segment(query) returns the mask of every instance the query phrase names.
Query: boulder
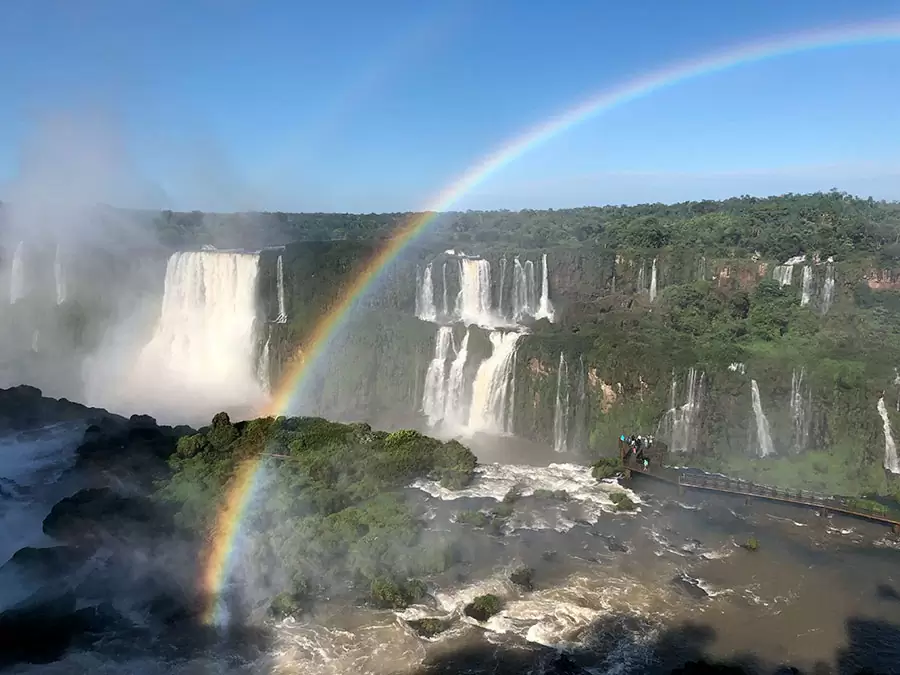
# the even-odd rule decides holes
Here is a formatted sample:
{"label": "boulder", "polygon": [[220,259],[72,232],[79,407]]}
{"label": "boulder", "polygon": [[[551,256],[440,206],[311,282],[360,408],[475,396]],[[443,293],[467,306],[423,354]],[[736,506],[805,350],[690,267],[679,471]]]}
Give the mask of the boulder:
{"label": "boulder", "polygon": [[0,667],[19,662],[26,662],[43,664],[59,659],[72,642],[76,635],[82,632],[83,623],[76,613],[76,600],[74,594],[67,592],[57,595],[35,596],[12,608],[0,613]]}
{"label": "boulder", "polygon": [[74,547],[66,546],[38,547],[25,547],[17,551],[6,564],[0,567],[0,571],[5,571],[12,568],[21,574],[31,578],[39,578],[56,579],[67,576],[83,564],[87,559],[89,555],[88,551]]}
{"label": "boulder", "polygon": [[125,497],[106,487],[83,490],[58,502],[43,521],[43,532],[60,541],[90,549],[99,545],[103,538],[108,536],[126,539],[153,533],[164,534],[171,530],[171,522],[157,510],[149,499],[141,497]]}

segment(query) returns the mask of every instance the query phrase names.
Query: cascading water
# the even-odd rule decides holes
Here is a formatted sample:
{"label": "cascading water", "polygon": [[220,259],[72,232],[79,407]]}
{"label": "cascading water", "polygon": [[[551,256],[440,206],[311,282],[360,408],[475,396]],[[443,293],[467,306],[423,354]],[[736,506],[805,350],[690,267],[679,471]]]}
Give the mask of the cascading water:
{"label": "cascading water", "polygon": [[476,374],[473,386],[468,425],[470,431],[479,431],[493,433],[512,433],[512,418],[511,401],[514,357],[521,333],[494,331],[488,335],[492,346],[492,354],[481,363]]}
{"label": "cascading water", "polygon": [[900,474],[900,459],[898,456],[896,444],[892,432],[891,425],[883,394],[878,400],[877,405],[877,410],[882,420],[885,448],[885,453],[883,465],[884,469],[894,474]]}
{"label": "cascading water", "polygon": [[649,298],[651,303],[654,302],[657,296],[657,260],[655,257],[652,262],[650,283],[649,290]]}
{"label": "cascading water", "polygon": [[666,440],[671,451],[677,453],[684,453],[694,449],[697,443],[701,408],[705,383],[705,373],[698,374],[696,368],[690,368],[685,379],[685,402],[679,406],[676,400],[677,382],[673,375],[671,390],[670,408],[658,425],[657,434]]}
{"label": "cascading water", "polygon": [[452,347],[453,335],[451,327],[443,326],[438,329],[436,337],[434,356],[427,369],[422,400],[422,411],[426,416],[430,425],[434,426],[444,419],[448,393],[447,367]]}
{"label": "cascading water", "polygon": [[782,287],[791,285],[793,273],[793,265],[776,265],[773,269],[773,279],[779,283]]}
{"label": "cascading water", "polygon": [[436,320],[437,316],[437,311],[434,300],[434,287],[432,273],[432,265],[430,262],[425,268],[417,292],[416,315],[419,319],[432,322]]}
{"label": "cascading water", "polygon": [[827,314],[830,309],[833,302],[835,282],[834,271],[834,264],[830,260],[826,265],[826,275],[822,291],[821,308],[822,314]]}
{"label": "cascading water", "polygon": [[538,310],[534,317],[537,319],[547,319],[552,323],[554,320],[554,312],[552,304],[549,297],[549,277],[547,259],[547,254],[542,254],[542,275],[541,292]]}
{"label": "cascading water", "polygon": [[564,354],[560,351],[560,357],[558,371],[556,396],[554,414],[554,451],[559,452],[566,452],[568,449],[569,395],[568,369]]}
{"label": "cascading water", "polygon": [[643,261],[640,268],[638,272],[637,287],[637,292],[640,293],[644,292],[646,286],[645,279],[645,267]]}
{"label": "cascading water", "polygon": [[758,456],[763,458],[775,453],[770,431],[769,423],[762,408],[760,395],[756,379],[751,379],[752,410],[755,421],[757,448]]}
{"label": "cascading water", "polygon": [[60,245],[57,243],[54,258],[54,277],[56,293],[56,301],[57,305],[61,305],[66,301],[67,295],[67,285],[65,275],[65,270]]}
{"label": "cascading water", "polygon": [[497,302],[497,310],[498,314],[501,318],[505,318],[504,309],[504,289],[507,265],[507,260],[505,257],[500,259],[500,273]]}
{"label": "cascading water", "polygon": [[442,265],[442,313],[445,318],[450,316],[447,276],[447,264],[445,261]]}
{"label": "cascading water", "polygon": [[805,379],[805,369],[801,367],[799,371],[795,369],[792,374],[792,379],[790,401],[790,409],[792,424],[792,441],[794,450],[799,452],[807,448],[810,430],[810,415],[811,401]]}
{"label": "cascading water", "polygon": [[813,291],[813,285],[812,266],[806,264],[803,268],[801,286],[801,306],[805,306],[808,305],[811,299]]}
{"label": "cascading water", "polygon": [[463,425],[466,420],[465,412],[466,398],[465,368],[468,358],[468,347],[470,334],[467,330],[451,364],[447,381],[447,390],[445,404],[444,420],[450,424],[457,426]]}
{"label": "cascading water", "polygon": [[267,394],[271,392],[271,358],[270,353],[271,329],[268,329],[266,339],[261,349],[257,365],[257,379],[263,391]]}
{"label": "cascading water", "polygon": [[10,270],[10,304],[14,304],[24,297],[24,289],[25,285],[24,272],[24,241],[20,241],[16,246],[12,260]]}
{"label": "cascading water", "polygon": [[520,321],[524,318],[533,314],[533,297],[529,295],[529,284],[525,268],[517,256],[514,261],[513,296],[513,317],[516,322]]}
{"label": "cascading water", "polygon": [[490,264],[487,260],[466,258],[459,261],[460,290],[457,299],[456,310],[458,318],[468,325],[491,326],[495,325],[497,321],[491,310],[491,275]]}
{"label": "cascading water", "polygon": [[574,416],[574,429],[572,437],[577,449],[582,444],[586,444],[588,437],[587,421],[588,410],[586,374],[583,355],[580,355],[577,379],[576,402]]}
{"label": "cascading water", "polygon": [[278,255],[276,265],[278,314],[274,322],[283,324],[287,322],[287,317],[285,303],[284,274],[283,269],[283,255]]}

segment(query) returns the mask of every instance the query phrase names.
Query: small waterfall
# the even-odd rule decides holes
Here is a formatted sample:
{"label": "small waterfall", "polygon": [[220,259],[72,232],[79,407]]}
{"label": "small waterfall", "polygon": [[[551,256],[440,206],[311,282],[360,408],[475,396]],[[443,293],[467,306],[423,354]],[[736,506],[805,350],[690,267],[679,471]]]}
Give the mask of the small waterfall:
{"label": "small waterfall", "polygon": [[793,265],[776,265],[773,269],[773,279],[779,283],[783,287],[792,285]]}
{"label": "small waterfall", "polygon": [[474,380],[468,426],[470,430],[497,433],[512,433],[512,412],[510,404],[514,374],[513,367],[515,353],[521,333],[494,331],[489,336],[493,353],[480,364]]}
{"label": "small waterfall", "polygon": [[56,301],[57,305],[61,305],[66,301],[67,295],[67,286],[60,244],[57,244],[55,252],[54,263],[54,276],[56,292]]}
{"label": "small waterfall", "polygon": [[31,348],[32,352],[37,353],[39,350],[39,346],[40,332],[38,329],[34,329],[32,337]]}
{"label": "small waterfall", "polygon": [[437,312],[434,300],[434,287],[432,275],[432,265],[430,262],[425,268],[417,290],[416,307],[416,317],[422,320],[432,322],[436,320],[437,316]]}
{"label": "small waterfall", "polygon": [[447,368],[452,346],[453,336],[451,327],[442,326],[438,328],[435,344],[434,356],[427,369],[422,400],[422,410],[428,419],[429,425],[434,426],[444,418],[448,391]]}
{"label": "small waterfall", "polygon": [[25,284],[24,273],[24,241],[20,241],[17,245],[15,249],[11,264],[10,275],[10,304],[14,304],[24,297],[24,288]]}
{"label": "small waterfall", "polygon": [[645,279],[645,266],[642,261],[640,268],[638,272],[637,289],[637,293],[641,293],[644,292],[646,286]]}
{"label": "small waterfall", "polygon": [[811,399],[805,381],[805,369],[801,367],[799,371],[795,369],[792,374],[792,379],[790,401],[790,409],[792,424],[792,441],[794,450],[799,452],[807,448],[810,430]]}
{"label": "small waterfall", "polygon": [[822,292],[821,307],[822,315],[827,314],[830,309],[833,302],[835,282],[834,271],[834,263],[829,261],[826,265],[826,274]]}
{"label": "small waterfall", "polygon": [[560,352],[554,415],[554,451],[559,452],[566,452],[568,448],[569,404],[569,392],[568,369],[563,352]]}
{"label": "small waterfall", "polygon": [[460,259],[459,264],[460,290],[457,297],[456,308],[457,316],[467,325],[491,326],[497,323],[491,311],[491,270],[489,261],[478,259]]}
{"label": "small waterfall", "polygon": [[705,256],[701,256],[699,260],[698,267],[698,280],[706,280],[708,275],[708,269],[707,260]]}
{"label": "small waterfall", "polygon": [[801,306],[805,306],[809,304],[813,291],[813,286],[812,265],[805,265],[803,268],[801,286]]}
{"label": "small waterfall", "polygon": [[447,273],[447,264],[445,261],[442,265],[442,313],[444,317],[449,317],[450,315],[448,296]]}
{"label": "small waterfall", "polygon": [[287,322],[287,316],[285,306],[284,273],[283,270],[283,255],[278,255],[276,265],[277,287],[278,314],[274,322],[283,324]]}
{"label": "small waterfall", "polygon": [[549,279],[547,259],[547,254],[542,254],[542,275],[541,292],[538,310],[534,317],[537,319],[545,318],[552,323],[554,320],[554,312],[552,304],[549,298]]}
{"label": "small waterfall", "polygon": [[672,452],[681,453],[689,452],[695,448],[699,431],[700,414],[705,383],[705,374],[701,372],[698,376],[696,368],[690,368],[685,379],[684,402],[680,407],[677,402],[677,381],[674,376],[671,384],[670,407],[658,426],[657,434],[666,440]]}
{"label": "small waterfall", "polygon": [[501,318],[505,318],[503,301],[504,297],[504,289],[507,265],[507,260],[504,256],[500,261],[500,276],[499,280],[497,310],[498,314]]}
{"label": "small waterfall", "polygon": [[657,260],[655,257],[652,262],[651,275],[649,290],[649,298],[651,303],[654,302],[657,296]]}
{"label": "small waterfall", "polygon": [[878,400],[877,405],[877,409],[883,424],[883,430],[885,441],[885,453],[883,465],[884,469],[894,474],[900,474],[900,463],[894,438],[892,433],[890,421],[884,400],[883,394]]}
{"label": "small waterfall", "polygon": [[528,284],[525,270],[518,257],[515,256],[513,266],[513,290],[512,301],[513,317],[516,322],[521,321],[521,319],[530,314],[530,299],[528,295]]}
{"label": "small waterfall", "polygon": [[257,379],[263,391],[268,394],[271,393],[271,358],[270,354],[271,328],[267,328],[267,332],[266,339],[261,349],[257,365]]}
{"label": "small waterfall", "polygon": [[534,265],[532,260],[526,260],[524,267],[526,287],[526,295],[528,299],[526,313],[530,316],[534,316],[537,309],[537,298]]}
{"label": "small waterfall", "polygon": [[751,379],[752,410],[755,420],[756,436],[759,457],[763,458],[773,454],[774,450],[773,443],[771,437],[769,423],[762,408],[760,395],[756,379]]}
{"label": "small waterfall", "polygon": [[466,422],[465,411],[466,397],[465,368],[468,358],[468,346],[470,334],[467,330],[451,364],[447,384],[447,392],[445,398],[444,420],[456,425],[462,425]]}

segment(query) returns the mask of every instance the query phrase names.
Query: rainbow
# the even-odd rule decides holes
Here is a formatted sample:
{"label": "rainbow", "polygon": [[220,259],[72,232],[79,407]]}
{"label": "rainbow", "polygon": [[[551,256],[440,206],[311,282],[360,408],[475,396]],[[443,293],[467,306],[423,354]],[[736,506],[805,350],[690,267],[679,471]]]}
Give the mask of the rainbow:
{"label": "rainbow", "polygon": [[[286,414],[296,393],[302,389],[334,338],[359,301],[407,246],[432,223],[442,211],[446,211],[472,189],[524,154],[594,116],[688,80],[771,59],[813,50],[888,42],[900,39],[900,20],[867,23],[832,29],[821,29],[747,43],[728,50],[677,63],[642,76],[588,98],[571,108],[520,135],[471,167],[433,199],[428,210],[414,215],[399,228],[391,240],[371,259],[362,272],[314,327],[303,352],[283,378],[263,414],[268,415]],[[257,460],[246,465],[233,481],[218,517],[202,576],[204,589],[209,597],[217,597],[228,576],[231,551],[261,463]],[[207,618],[212,621],[214,612],[207,612]]]}

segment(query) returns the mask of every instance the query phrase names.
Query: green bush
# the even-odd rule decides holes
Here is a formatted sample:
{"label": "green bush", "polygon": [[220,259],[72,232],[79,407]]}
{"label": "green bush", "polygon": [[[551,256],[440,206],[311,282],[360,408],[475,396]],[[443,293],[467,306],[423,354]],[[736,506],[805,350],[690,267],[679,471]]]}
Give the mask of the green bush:
{"label": "green bush", "polygon": [[592,465],[592,475],[597,481],[613,478],[621,472],[621,464],[618,458],[601,458]]}
{"label": "green bush", "polygon": [[498,596],[491,594],[487,594],[473,598],[473,601],[465,606],[464,613],[468,616],[480,622],[486,621],[491,617],[501,611],[503,605],[501,600]]}

